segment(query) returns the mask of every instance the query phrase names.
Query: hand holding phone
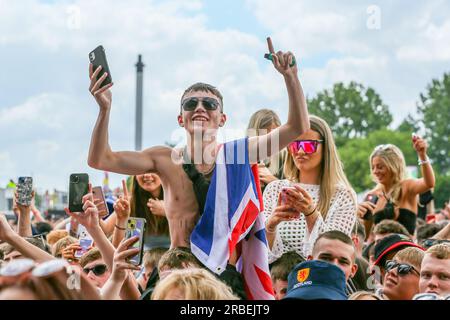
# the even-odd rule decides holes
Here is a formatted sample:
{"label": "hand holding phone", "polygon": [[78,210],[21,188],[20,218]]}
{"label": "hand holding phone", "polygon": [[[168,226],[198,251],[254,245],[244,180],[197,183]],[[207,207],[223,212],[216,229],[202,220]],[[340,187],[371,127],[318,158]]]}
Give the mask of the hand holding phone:
{"label": "hand holding phone", "polygon": [[108,215],[109,213],[108,209],[104,195],[102,188],[103,187],[97,186],[92,188],[94,203],[98,209],[99,217],[104,217]]}
{"label": "hand holding phone", "polygon": [[[365,199],[365,201],[368,201],[373,204],[376,205],[377,201],[378,203],[379,197],[377,195],[373,194],[368,194]],[[372,212],[371,210],[367,210],[366,214],[364,215],[363,220],[370,220],[372,216]]]}
{"label": "hand holding phone", "polygon": [[83,196],[89,192],[89,178],[88,174],[82,173],[70,174],[69,195],[69,211],[73,213],[76,212],[83,212],[83,207],[82,200]]}
{"label": "hand holding phone", "polygon": [[133,237],[137,237],[140,239],[132,245],[132,248],[139,249],[139,253],[129,258],[128,260],[131,264],[136,265],[140,265],[142,262],[143,253],[144,241],[146,226],[146,219],[140,218],[130,217],[127,222],[127,225],[125,233],[125,239],[129,239]]}
{"label": "hand holding phone", "polygon": [[32,177],[19,177],[18,181],[17,190],[17,204],[24,206],[30,206],[33,194],[33,181]]}

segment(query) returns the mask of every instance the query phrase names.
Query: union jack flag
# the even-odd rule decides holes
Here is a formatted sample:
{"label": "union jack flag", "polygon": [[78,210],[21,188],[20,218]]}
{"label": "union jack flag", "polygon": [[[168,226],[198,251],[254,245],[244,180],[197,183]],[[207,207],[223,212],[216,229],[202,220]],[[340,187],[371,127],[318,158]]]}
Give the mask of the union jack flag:
{"label": "union jack flag", "polygon": [[215,273],[220,275],[226,268],[230,255],[236,250],[238,256],[237,270],[242,274],[248,299],[255,300],[264,300],[275,299],[269,270],[268,257],[268,251],[263,212],[263,203],[260,186],[257,166],[250,167],[248,155],[248,138],[229,142],[221,146],[218,152],[215,169],[211,181],[203,214],[191,235],[191,249],[194,255],[207,267]]}

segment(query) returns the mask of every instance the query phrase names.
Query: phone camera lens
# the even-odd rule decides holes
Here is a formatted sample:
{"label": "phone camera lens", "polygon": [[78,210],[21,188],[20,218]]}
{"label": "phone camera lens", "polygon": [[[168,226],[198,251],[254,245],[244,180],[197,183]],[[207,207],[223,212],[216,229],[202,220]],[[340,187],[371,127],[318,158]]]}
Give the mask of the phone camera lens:
{"label": "phone camera lens", "polygon": [[73,184],[74,183],[78,183],[79,181],[79,177],[77,176],[73,176],[72,179]]}

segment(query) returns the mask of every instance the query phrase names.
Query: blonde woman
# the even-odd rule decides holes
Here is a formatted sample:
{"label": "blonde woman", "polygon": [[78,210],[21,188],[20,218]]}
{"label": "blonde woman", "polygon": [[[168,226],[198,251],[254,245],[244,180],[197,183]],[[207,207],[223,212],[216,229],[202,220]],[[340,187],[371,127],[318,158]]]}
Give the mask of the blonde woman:
{"label": "blonde woman", "polygon": [[198,268],[187,268],[189,269],[184,269],[172,271],[168,276],[158,282],[152,294],[152,300],[239,300],[232,292],[231,288],[219,280],[207,270]]}
{"label": "blonde woman", "polygon": [[315,116],[310,116],[310,130],[300,136],[289,145],[287,158],[284,167],[284,173],[287,180],[278,180],[268,185],[264,193],[264,199],[266,222],[266,233],[269,246],[269,261],[272,262],[286,252],[294,250],[304,257],[310,255],[314,242],[321,233],[333,230],[339,230],[350,236],[356,219],[356,196],[344,173],[330,128],[324,120]]}
{"label": "blonde woman", "polygon": [[408,179],[406,175],[406,166],[403,154],[399,148],[394,145],[389,144],[376,147],[369,158],[372,175],[374,180],[377,184],[375,188],[369,192],[367,199],[371,196],[374,201],[366,201],[358,205],[358,216],[365,220],[366,232],[370,231],[372,225],[376,225],[383,220],[388,219],[397,221],[403,225],[412,236],[416,227],[418,195],[427,191],[434,187],[435,183],[434,173],[431,165],[426,153],[427,149],[427,142],[418,136],[413,136],[413,145],[418,155],[423,179]]}
{"label": "blonde woman", "polygon": [[[247,130],[248,136],[259,136],[270,133],[273,130],[281,126],[281,122],[277,114],[273,111],[269,109],[261,109],[253,114],[250,119]],[[259,164],[259,176],[263,190],[270,183],[276,180],[283,178],[283,166],[287,153],[285,149],[284,149],[262,163]]]}

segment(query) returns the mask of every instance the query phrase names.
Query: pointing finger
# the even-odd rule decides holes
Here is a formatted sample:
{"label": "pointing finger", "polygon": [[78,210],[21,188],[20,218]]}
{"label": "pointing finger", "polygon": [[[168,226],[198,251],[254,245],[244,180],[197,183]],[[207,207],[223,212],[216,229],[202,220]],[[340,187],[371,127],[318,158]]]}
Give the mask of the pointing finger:
{"label": "pointing finger", "polygon": [[268,47],[270,53],[274,54],[275,52],[272,41],[270,37],[267,37],[267,41]]}

